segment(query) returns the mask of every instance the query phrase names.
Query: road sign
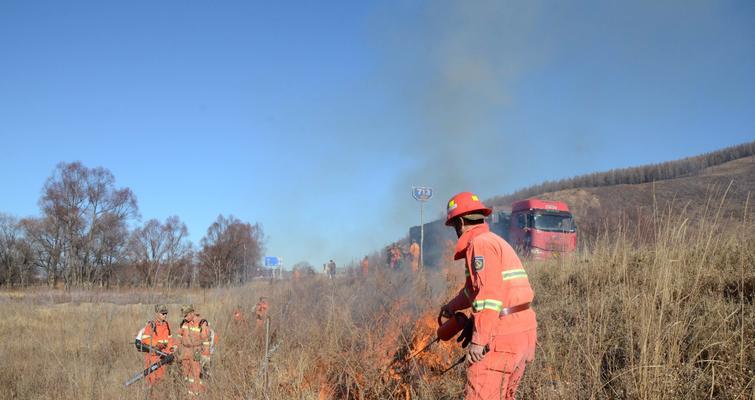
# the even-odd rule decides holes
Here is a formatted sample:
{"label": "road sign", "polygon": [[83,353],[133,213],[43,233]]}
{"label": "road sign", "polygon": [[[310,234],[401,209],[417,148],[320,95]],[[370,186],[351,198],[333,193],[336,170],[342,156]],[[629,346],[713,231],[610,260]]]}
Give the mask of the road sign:
{"label": "road sign", "polygon": [[266,256],[264,260],[264,263],[265,267],[276,267],[280,266],[280,261],[279,257],[275,256]]}
{"label": "road sign", "polygon": [[412,188],[412,195],[415,200],[424,202],[429,200],[433,194],[433,189],[429,187],[416,186]]}

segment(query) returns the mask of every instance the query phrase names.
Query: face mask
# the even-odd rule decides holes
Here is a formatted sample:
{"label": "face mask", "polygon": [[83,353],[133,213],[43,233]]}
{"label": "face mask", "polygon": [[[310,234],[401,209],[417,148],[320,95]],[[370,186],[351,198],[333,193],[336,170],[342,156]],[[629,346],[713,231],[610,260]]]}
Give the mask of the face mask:
{"label": "face mask", "polygon": [[463,232],[462,231],[463,224],[462,223],[460,219],[454,222],[454,228],[457,235],[457,238],[460,238]]}

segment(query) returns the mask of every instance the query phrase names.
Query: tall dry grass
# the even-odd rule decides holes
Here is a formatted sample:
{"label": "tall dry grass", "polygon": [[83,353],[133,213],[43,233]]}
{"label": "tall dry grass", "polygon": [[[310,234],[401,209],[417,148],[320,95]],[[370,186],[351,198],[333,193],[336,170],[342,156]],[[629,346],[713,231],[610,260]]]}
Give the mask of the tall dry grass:
{"label": "tall dry grass", "polygon": [[[58,292],[4,292],[0,298],[0,397],[26,399],[144,399],[146,388],[140,384],[124,389],[123,382],[142,367],[142,356],[132,348],[133,335],[151,315],[151,304],[160,300],[169,303],[171,324],[176,331],[179,303],[193,302],[220,334],[220,344],[208,384],[208,399],[264,398],[260,342],[253,329],[246,333],[231,322],[232,309],[238,304],[251,316],[253,305],[261,294],[270,297],[274,342],[280,345],[270,359],[268,397],[275,399],[361,398],[368,399],[457,399],[463,395],[463,366],[441,376],[438,372],[452,363],[461,350],[447,342],[407,362],[400,361],[431,337],[436,310],[463,282],[462,266],[451,264],[421,277],[378,271],[366,278],[342,277],[333,282],[317,277],[277,283],[258,282],[239,288],[188,291]],[[645,227],[618,227],[588,243],[572,257],[526,265],[535,290],[539,329],[537,358],[529,367],[519,393],[519,398],[555,399],[657,399],[680,398],[755,399],[755,306],[755,235],[750,221],[718,221],[714,203],[705,219],[686,221],[684,211],[657,211]],[[183,390],[175,375],[176,366],[169,366],[170,377],[162,387],[166,398],[181,398]]]}

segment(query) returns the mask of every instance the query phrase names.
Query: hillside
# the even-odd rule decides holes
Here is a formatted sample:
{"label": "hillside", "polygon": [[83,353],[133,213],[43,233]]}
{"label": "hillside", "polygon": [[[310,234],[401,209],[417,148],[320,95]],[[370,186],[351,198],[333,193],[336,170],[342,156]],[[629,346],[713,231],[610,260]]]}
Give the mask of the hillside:
{"label": "hillside", "polygon": [[[566,202],[572,210],[578,223],[590,233],[604,220],[617,218],[623,215],[628,217],[652,213],[655,203],[659,209],[671,205],[680,209],[685,206],[691,218],[697,217],[705,210],[707,201],[711,200],[717,208],[724,192],[728,189],[722,209],[722,217],[740,219],[749,194],[755,193],[755,156],[749,156],[707,168],[690,176],[647,183],[635,184],[626,184],[561,190],[539,194],[533,197]],[[499,209],[507,209],[508,205],[492,199],[491,205]],[[748,208],[748,214],[753,217],[753,208],[751,204]]]}

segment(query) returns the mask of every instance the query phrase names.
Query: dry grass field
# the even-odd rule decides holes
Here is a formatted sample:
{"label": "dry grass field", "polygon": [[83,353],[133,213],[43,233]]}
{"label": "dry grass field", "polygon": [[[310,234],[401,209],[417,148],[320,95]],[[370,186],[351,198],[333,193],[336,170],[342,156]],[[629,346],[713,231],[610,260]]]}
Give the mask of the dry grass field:
{"label": "dry grass field", "polygon": [[[150,316],[153,302],[168,302],[173,329],[177,331],[180,303],[192,302],[213,325],[221,338],[205,397],[213,399],[263,399],[262,356],[254,329],[246,332],[230,322],[233,308],[240,304],[250,317],[258,296],[269,296],[274,342],[279,346],[270,358],[269,397],[275,399],[457,399],[462,396],[464,367],[439,375],[460,353],[454,342],[442,344],[405,363],[405,356],[432,339],[437,309],[463,282],[462,266],[453,263],[420,277],[377,271],[367,278],[343,276],[332,282],[317,276],[282,282],[260,282],[237,288],[200,290],[83,292],[44,291],[5,292],[0,295],[0,399],[142,399],[147,394],[142,383],[124,389],[123,383],[144,365],[132,344],[135,333]],[[683,218],[684,213],[658,213],[645,228],[615,229],[591,242],[570,258],[526,264],[535,290],[539,327],[539,342],[536,360],[528,369],[518,397],[524,399],[665,399],[672,398],[755,399],[755,266],[755,237],[751,221],[718,221],[713,210],[697,223]],[[181,398],[183,391],[177,380],[164,383],[165,398]],[[167,367],[175,375],[176,365]]]}

